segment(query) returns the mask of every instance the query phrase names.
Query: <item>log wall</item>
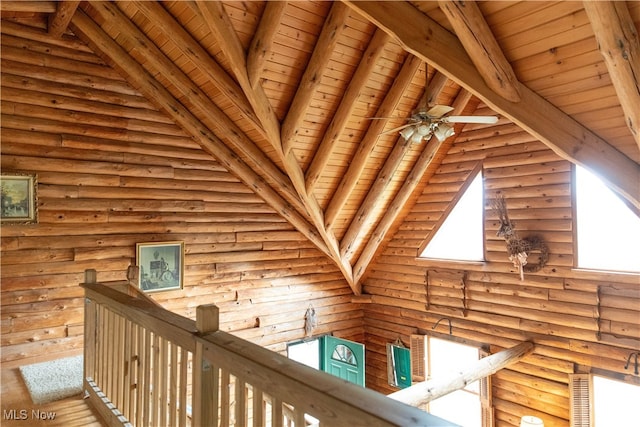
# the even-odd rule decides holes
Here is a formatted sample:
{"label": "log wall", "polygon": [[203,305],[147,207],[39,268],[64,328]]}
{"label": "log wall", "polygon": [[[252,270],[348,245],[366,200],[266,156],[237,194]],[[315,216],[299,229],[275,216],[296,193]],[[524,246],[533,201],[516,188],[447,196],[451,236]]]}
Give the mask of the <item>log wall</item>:
{"label": "log wall", "polygon": [[320,321],[316,333],[337,332],[345,338],[362,340],[362,312],[358,304],[351,304],[351,291],[336,267],[287,222],[169,120],[167,115],[152,105],[84,45],[66,36],[57,42],[44,32],[10,23],[2,24],[2,90],[1,171],[37,173],[38,224],[2,226],[1,321],[3,366],[15,366],[82,352],[83,292],[79,286],[86,268],[96,268],[100,282],[123,279],[128,266],[135,262],[136,242],[185,241],[184,289],[151,294],[153,298],[176,313],[195,319],[195,306],[215,302],[221,309],[221,328],[276,351],[285,351],[286,342],[304,337],[304,314],[312,304]]}
{"label": "log wall", "polygon": [[[444,316],[452,321],[453,339],[488,346],[493,353],[526,340],[535,342],[535,352],[520,362],[494,375],[492,387],[496,426],[518,426],[521,415],[538,415],[548,426],[567,426],[569,418],[569,374],[575,371],[605,372],[609,375],[638,382],[632,371],[623,369],[629,353],[640,349],[640,279],[638,275],[610,274],[574,270],[571,165],[512,124],[504,124],[496,134],[480,130],[469,130],[461,135],[430,180],[426,192],[421,195],[375,263],[364,285],[364,292],[372,295],[372,303],[365,308],[365,325],[369,386],[383,392],[395,391],[387,385],[385,344],[399,338],[408,346],[411,333],[449,335],[446,321],[433,330],[435,323]],[[441,218],[441,213],[480,161],[484,174],[486,263],[456,263],[418,259],[419,249]],[[549,262],[541,272],[525,273],[524,282],[508,259],[504,240],[495,236],[499,223],[490,206],[490,200],[498,193],[503,194],[520,237],[536,234],[544,238],[550,250]]]}
{"label": "log wall", "polygon": [[[285,343],[303,337],[305,310],[313,304],[320,323],[316,333],[335,332],[342,337],[367,342],[367,385],[382,392],[392,391],[386,384],[385,344],[400,338],[407,344],[410,333],[430,333],[437,319],[450,317],[455,338],[488,345],[492,352],[532,339],[536,345],[534,354],[494,376],[493,392],[496,426],[515,426],[524,413],[542,416],[548,427],[568,424],[568,374],[575,371],[602,370],[624,377],[626,356],[640,347],[640,294],[637,275],[598,274],[573,270],[573,230],[570,165],[513,125],[505,124],[496,135],[472,130],[462,134],[421,196],[369,272],[363,291],[371,296],[371,304],[356,304],[338,269],[287,222],[190,139],[163,114],[77,40],[66,37],[54,43],[45,32],[2,23],[1,170],[38,173],[38,225],[2,226],[1,321],[3,366],[14,366],[81,352],[83,300],[80,286],[85,268],[96,268],[99,281],[119,280],[135,258],[135,243],[181,239],[186,245],[185,289],[153,294],[153,298],[175,312],[194,318],[196,305],[215,302],[221,309],[221,328],[277,351],[284,351]],[[551,251],[549,263],[541,272],[526,274],[523,283],[507,258],[504,242],[495,237],[497,222],[488,209],[485,219],[487,263],[465,264],[436,263],[417,259],[418,249],[477,162],[483,162],[487,198],[499,191],[507,197],[511,216],[523,236],[534,232],[544,237]],[[450,280],[435,280],[427,296],[426,284],[428,277],[464,277],[464,290]]]}

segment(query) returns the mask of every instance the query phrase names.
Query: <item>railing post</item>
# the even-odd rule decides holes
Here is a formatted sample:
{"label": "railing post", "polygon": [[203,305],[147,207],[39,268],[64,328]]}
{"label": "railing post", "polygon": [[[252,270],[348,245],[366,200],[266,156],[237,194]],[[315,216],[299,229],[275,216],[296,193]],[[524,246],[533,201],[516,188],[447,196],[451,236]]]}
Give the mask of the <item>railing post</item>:
{"label": "railing post", "polygon": [[84,273],[84,283],[89,284],[96,284],[97,282],[97,273],[95,269],[86,269]]}
{"label": "railing post", "polygon": [[[95,381],[95,357],[97,341],[96,342],[97,320],[96,322],[97,310],[96,303],[85,296],[84,315],[84,346],[83,386],[87,391],[87,378],[91,378]],[[94,284],[97,283],[97,274],[95,269],[86,269],[84,277],[84,283]]]}
{"label": "railing post", "polygon": [[[218,411],[218,375],[216,375],[216,370],[203,356],[204,344],[197,340],[194,356],[192,401],[193,409],[193,424],[195,427],[217,425]],[[203,335],[209,333],[219,330],[219,308],[213,304],[208,305],[201,305],[196,308],[196,328],[199,334]]]}

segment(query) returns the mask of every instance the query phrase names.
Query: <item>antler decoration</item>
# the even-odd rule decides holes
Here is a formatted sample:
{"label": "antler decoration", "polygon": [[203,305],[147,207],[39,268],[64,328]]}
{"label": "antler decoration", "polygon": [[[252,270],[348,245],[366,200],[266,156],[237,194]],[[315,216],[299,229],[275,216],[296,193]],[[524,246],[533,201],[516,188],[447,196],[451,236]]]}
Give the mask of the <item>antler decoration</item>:
{"label": "antler decoration", "polygon": [[[548,260],[548,248],[542,239],[538,236],[533,236],[520,239],[515,230],[515,223],[512,223],[508,216],[506,201],[502,195],[498,195],[492,202],[492,209],[499,216],[500,226],[496,235],[504,238],[507,245],[507,250],[509,255],[509,259],[519,271],[521,280],[524,280],[524,271],[531,272],[539,271],[545,265]],[[537,264],[527,265],[527,259],[529,254],[534,251],[540,251],[539,259]]]}

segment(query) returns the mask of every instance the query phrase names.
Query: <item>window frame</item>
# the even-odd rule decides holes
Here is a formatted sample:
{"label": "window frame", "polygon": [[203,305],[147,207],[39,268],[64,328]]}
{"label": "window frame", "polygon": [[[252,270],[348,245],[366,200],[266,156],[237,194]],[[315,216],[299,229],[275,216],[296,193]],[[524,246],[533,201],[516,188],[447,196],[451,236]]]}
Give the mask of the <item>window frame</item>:
{"label": "window frame", "polygon": [[603,182],[597,175],[585,168],[575,164],[571,164],[571,197],[573,233],[573,265],[572,269],[577,271],[598,272],[602,272],[609,274],[637,275],[640,271],[640,265],[638,271],[630,270],[619,270],[611,269],[595,266],[582,266],[579,264],[580,254],[579,227],[580,225],[578,216],[578,169],[579,167],[589,174],[594,175],[596,179],[600,180],[601,184],[607,187],[623,204],[629,208],[631,212],[640,217],[640,212],[635,209],[625,200]]}
{"label": "window frame", "polygon": [[[412,382],[420,382],[429,381],[430,361],[426,358],[430,357],[431,345],[427,344],[430,339],[436,339],[470,347],[477,349],[478,355],[478,360],[490,355],[483,344],[471,343],[466,340],[451,339],[437,334],[410,334],[411,371]],[[478,380],[478,392],[476,393],[465,389],[457,390],[475,394],[478,396],[480,407],[481,427],[493,427],[495,422],[494,419],[494,411],[492,399],[492,392],[491,375]],[[428,403],[421,408],[428,411]]]}
{"label": "window frame", "polygon": [[[485,222],[486,218],[485,203],[484,170],[482,162],[478,164],[469,174],[460,188],[440,217],[429,234],[419,247],[417,253],[418,253],[417,260],[432,261],[451,263],[482,264],[486,263],[486,235]],[[465,194],[479,175],[481,182],[481,196],[482,200],[480,208],[481,212],[481,253],[481,259],[465,259],[441,258],[422,255],[433,240]]]}

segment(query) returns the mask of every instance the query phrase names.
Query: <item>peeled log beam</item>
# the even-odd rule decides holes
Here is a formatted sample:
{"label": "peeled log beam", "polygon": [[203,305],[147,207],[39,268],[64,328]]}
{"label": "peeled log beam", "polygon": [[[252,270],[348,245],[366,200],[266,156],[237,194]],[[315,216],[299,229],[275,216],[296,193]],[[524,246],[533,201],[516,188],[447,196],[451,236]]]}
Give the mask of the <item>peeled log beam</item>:
{"label": "peeled log beam", "polygon": [[530,342],[524,342],[511,348],[484,358],[480,360],[469,368],[454,375],[418,383],[409,387],[389,395],[392,398],[412,406],[418,407],[438,398],[465,387],[475,381],[495,373],[503,368],[521,359],[533,351],[534,345]]}

